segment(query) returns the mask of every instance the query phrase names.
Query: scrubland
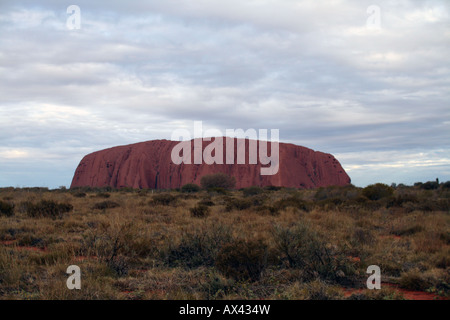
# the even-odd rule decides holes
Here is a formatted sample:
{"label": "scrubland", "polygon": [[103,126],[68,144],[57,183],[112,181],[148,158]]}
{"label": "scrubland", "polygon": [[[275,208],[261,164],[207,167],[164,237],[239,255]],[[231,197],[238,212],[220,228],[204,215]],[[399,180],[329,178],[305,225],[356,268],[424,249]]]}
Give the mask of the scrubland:
{"label": "scrubland", "polygon": [[[273,187],[254,187],[238,190],[185,188],[165,191],[148,190],[79,188],[74,190],[34,188],[29,189],[7,188],[0,189],[0,299],[278,299],[408,299],[408,292],[423,293],[425,298],[444,299],[449,298],[450,260],[450,189],[448,184],[389,187],[379,184],[362,189],[353,186],[320,188],[312,190],[303,190]],[[367,269],[371,264],[381,268],[382,290],[366,289]],[[65,284],[69,276],[66,271],[71,264],[81,268],[81,290],[69,290]]]}

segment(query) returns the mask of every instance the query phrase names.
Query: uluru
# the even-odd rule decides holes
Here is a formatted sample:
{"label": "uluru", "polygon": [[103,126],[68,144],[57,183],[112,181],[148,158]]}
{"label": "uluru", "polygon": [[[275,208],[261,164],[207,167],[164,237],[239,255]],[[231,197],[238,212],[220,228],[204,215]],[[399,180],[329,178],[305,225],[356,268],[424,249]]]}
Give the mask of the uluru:
{"label": "uluru", "polygon": [[[258,159],[254,164],[249,159],[251,139],[223,138],[223,164],[217,163],[210,164],[204,163],[199,164],[194,160],[177,164],[172,161],[172,150],[181,142],[168,140],[154,140],[127,145],[114,147],[89,154],[82,159],[76,170],[70,188],[81,187],[107,187],[120,188],[124,187],[152,189],[172,189],[179,188],[188,183],[200,184],[201,177],[209,174],[221,172],[234,177],[236,181],[236,189],[252,186],[278,186],[309,189],[313,188],[331,186],[341,186],[349,184],[351,180],[336,158],[332,155],[293,144],[279,143],[279,167],[274,175],[261,175],[261,168],[269,167]],[[237,144],[245,145],[245,163],[235,161],[230,165],[226,160],[226,141],[234,140],[234,159],[237,160]],[[211,142],[200,139],[195,139],[200,141],[200,147],[203,153]],[[192,159],[194,159],[194,139],[183,143],[190,143]],[[271,143],[268,142],[268,152],[271,153]]]}

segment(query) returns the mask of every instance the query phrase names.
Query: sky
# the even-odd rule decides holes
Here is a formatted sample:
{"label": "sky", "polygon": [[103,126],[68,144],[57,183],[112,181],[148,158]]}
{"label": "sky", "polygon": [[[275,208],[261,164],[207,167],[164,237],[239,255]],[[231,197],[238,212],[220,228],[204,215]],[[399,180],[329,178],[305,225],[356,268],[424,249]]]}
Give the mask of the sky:
{"label": "sky", "polygon": [[[350,177],[354,185],[363,187],[376,182],[412,184],[419,181],[450,181],[450,1],[388,0],[332,0],[310,1],[282,0],[193,0],[122,1],[0,0],[0,187],[69,187],[78,163],[84,155],[101,149],[156,139],[170,139],[175,129],[194,130],[194,121],[202,121],[204,128],[227,129],[279,129],[280,141],[299,145],[335,155]],[[69,5],[77,5],[80,12],[68,10]]]}

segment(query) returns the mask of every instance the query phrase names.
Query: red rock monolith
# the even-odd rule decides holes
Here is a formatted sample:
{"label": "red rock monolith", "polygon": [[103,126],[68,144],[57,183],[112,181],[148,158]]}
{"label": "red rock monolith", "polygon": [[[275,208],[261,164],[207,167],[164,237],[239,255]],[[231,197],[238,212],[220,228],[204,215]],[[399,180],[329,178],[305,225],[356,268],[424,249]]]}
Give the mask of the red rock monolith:
{"label": "red rock monolith", "polygon": [[[279,143],[279,171],[273,175],[261,175],[261,167],[269,167],[269,165],[262,165],[258,158],[257,164],[249,164],[249,141],[234,138],[234,156],[236,160],[238,140],[245,142],[246,158],[245,164],[237,164],[237,160],[233,164],[192,164],[182,163],[178,165],[173,163],[171,156],[172,150],[180,141],[155,140],[123,146],[119,146],[99,151],[86,155],[81,161],[76,170],[70,187],[104,187],[109,186],[115,188],[129,187],[134,188],[168,189],[179,188],[188,183],[200,184],[201,177],[208,174],[222,172],[234,177],[236,181],[236,188],[240,188],[252,186],[278,186],[300,188],[312,188],[336,185],[340,186],[349,184],[351,180],[334,156],[292,144]],[[226,163],[226,140],[224,137],[223,142],[224,163]],[[191,139],[191,154],[193,160],[194,150],[194,143]],[[202,150],[212,142],[202,141]],[[270,154],[270,142],[268,145]]]}

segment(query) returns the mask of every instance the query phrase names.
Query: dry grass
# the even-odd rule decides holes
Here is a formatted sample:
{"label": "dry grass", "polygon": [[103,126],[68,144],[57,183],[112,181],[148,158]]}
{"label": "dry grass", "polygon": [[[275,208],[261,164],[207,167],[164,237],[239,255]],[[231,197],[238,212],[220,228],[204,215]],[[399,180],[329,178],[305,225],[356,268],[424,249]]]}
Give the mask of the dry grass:
{"label": "dry grass", "polygon": [[[90,190],[0,189],[0,201],[14,208],[13,214],[0,215],[0,298],[9,299],[345,299],[342,287],[362,288],[367,278],[366,269],[370,264],[380,265],[383,278],[403,287],[424,290],[449,297],[448,285],[450,270],[448,190],[422,190],[416,187],[398,189],[377,200],[365,199],[361,189],[352,187],[335,188],[312,190],[256,188],[225,192],[205,191],[186,193],[171,191],[156,193],[146,190]],[[82,290],[68,290],[66,269],[71,264],[79,265],[82,273]],[[47,216],[43,210],[32,216],[27,209],[31,203],[35,206],[48,203],[65,204],[64,209]],[[395,292],[385,290],[380,293],[365,293],[365,298],[382,299],[397,299]]]}

